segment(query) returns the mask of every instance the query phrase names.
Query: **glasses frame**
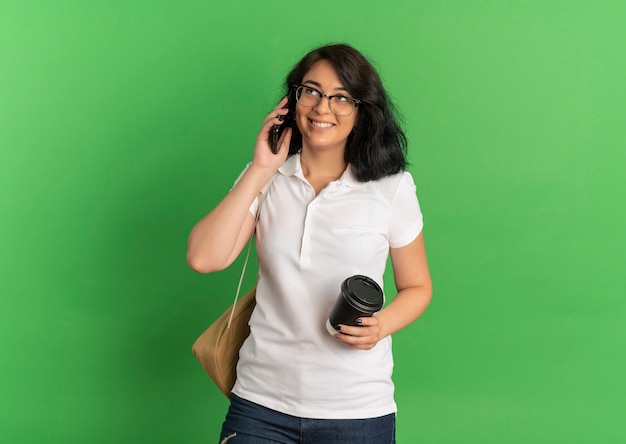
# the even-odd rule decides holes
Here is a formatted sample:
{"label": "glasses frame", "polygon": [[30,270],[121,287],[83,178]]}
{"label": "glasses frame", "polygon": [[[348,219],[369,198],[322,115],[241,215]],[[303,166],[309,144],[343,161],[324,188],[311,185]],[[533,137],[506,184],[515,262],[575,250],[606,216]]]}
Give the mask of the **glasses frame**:
{"label": "glasses frame", "polygon": [[[294,84],[293,87],[295,90],[295,96],[297,103],[303,106],[308,108],[312,108],[319,105],[324,97],[328,98],[329,102],[329,109],[335,114],[341,117],[346,117],[351,115],[357,107],[363,103],[361,100],[349,97],[343,94],[328,95],[323,93],[316,88],[309,85]],[[348,114],[344,115],[337,114],[332,108],[332,99],[336,97],[341,97],[347,99],[353,103],[353,107],[352,111]],[[298,91],[303,88],[307,88],[319,92],[319,99],[315,105],[308,106],[301,103],[298,97],[299,97]]]}

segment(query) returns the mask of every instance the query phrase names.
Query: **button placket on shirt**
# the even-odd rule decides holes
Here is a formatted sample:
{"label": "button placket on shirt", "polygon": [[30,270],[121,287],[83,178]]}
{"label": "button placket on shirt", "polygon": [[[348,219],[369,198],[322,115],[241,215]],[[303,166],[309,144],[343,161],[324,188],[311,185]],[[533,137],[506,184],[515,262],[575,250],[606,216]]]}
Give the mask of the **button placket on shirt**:
{"label": "button placket on shirt", "polygon": [[310,200],[307,206],[306,212],[304,220],[304,224],[301,242],[300,258],[299,259],[300,265],[308,265],[311,261],[310,253],[311,245],[310,247],[311,224],[311,220],[313,216],[312,212],[313,212],[317,198],[314,189],[310,184],[306,183],[305,185],[310,196]]}
{"label": "button placket on shirt", "polygon": [[312,224],[311,220],[315,217],[317,207],[321,199],[325,198],[326,195],[342,188],[343,183],[340,179],[320,191],[320,193],[316,196],[311,184],[306,183],[307,188],[313,195],[307,207],[306,213],[304,221],[304,225],[301,243],[300,257],[299,261],[301,266],[308,265],[311,263],[311,236]]}

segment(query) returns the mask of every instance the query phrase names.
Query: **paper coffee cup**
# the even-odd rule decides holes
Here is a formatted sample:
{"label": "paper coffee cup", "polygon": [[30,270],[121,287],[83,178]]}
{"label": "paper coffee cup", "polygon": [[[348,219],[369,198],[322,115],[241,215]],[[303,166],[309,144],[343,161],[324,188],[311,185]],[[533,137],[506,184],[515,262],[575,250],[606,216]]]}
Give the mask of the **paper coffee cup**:
{"label": "paper coffee cup", "polygon": [[341,285],[341,290],[338,298],[332,310],[326,323],[326,327],[329,333],[333,336],[339,332],[335,328],[340,324],[344,325],[357,326],[356,320],[361,317],[367,317],[371,316],[382,308],[383,302],[383,292],[379,285],[372,279],[366,276],[360,275],[356,275],[345,279]]}

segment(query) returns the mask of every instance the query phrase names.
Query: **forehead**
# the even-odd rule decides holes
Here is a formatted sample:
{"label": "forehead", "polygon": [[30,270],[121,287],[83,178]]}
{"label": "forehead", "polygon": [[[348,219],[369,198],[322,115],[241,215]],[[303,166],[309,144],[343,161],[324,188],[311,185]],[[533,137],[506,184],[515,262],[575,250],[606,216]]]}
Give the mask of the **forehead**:
{"label": "forehead", "polygon": [[302,83],[306,83],[308,81],[319,84],[323,87],[330,88],[343,89],[344,86],[339,77],[337,70],[333,67],[331,63],[326,60],[320,60],[311,66],[311,68],[303,75]]}

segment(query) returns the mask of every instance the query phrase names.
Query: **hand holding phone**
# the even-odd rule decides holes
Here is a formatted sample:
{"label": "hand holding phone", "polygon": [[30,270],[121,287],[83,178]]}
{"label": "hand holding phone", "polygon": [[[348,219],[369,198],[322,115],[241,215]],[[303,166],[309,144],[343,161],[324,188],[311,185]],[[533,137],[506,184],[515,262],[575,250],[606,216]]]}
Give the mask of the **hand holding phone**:
{"label": "hand holding phone", "polygon": [[293,117],[294,111],[291,104],[291,98],[285,98],[278,104],[283,106],[280,110],[288,112],[285,114],[279,114],[276,116],[281,123],[276,124],[271,127],[268,139],[270,149],[273,154],[277,154],[280,148],[279,144],[282,135],[287,128],[293,127],[294,123]]}
{"label": "hand holding phone", "polygon": [[[281,130],[283,126],[282,124],[277,124],[272,127],[270,138],[271,138],[270,143],[271,150],[273,154],[277,154],[279,150],[278,142],[279,142],[282,132]],[[284,121],[284,116],[281,115],[277,118],[281,121]]]}

